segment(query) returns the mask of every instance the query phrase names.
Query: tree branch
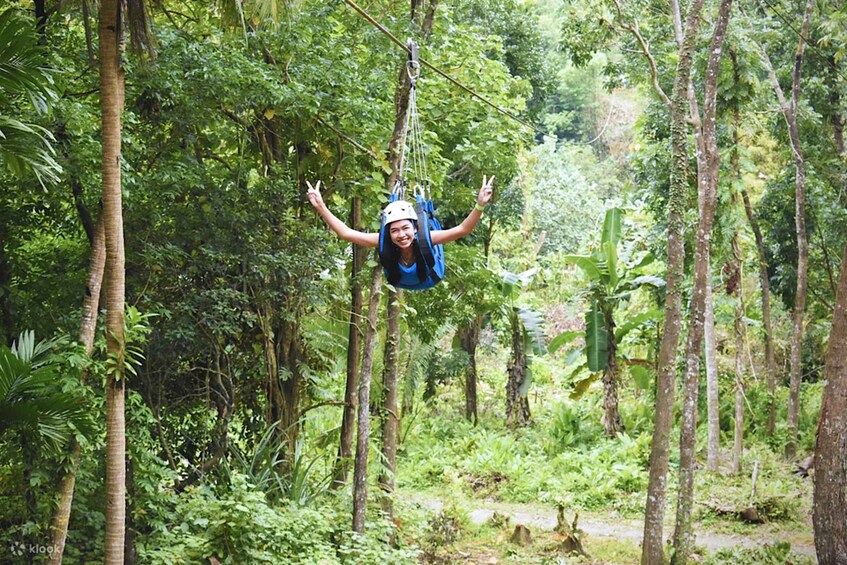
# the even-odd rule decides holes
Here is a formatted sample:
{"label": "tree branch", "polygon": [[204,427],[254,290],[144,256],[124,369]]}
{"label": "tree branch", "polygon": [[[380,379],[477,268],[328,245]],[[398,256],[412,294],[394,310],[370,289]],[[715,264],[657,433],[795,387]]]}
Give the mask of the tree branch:
{"label": "tree branch", "polygon": [[647,43],[640,31],[637,20],[633,20],[632,24],[625,23],[622,8],[619,0],[613,0],[617,11],[621,27],[633,34],[640,46],[642,53],[647,60],[650,68],[652,82],[654,89],[667,107],[671,107],[671,101],[661,87],[658,81],[658,71],[656,63]]}

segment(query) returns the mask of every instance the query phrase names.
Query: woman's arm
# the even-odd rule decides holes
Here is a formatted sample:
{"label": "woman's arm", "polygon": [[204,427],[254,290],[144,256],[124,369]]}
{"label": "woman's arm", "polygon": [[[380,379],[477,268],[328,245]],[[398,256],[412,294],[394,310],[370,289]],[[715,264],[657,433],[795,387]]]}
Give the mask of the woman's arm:
{"label": "woman's arm", "polygon": [[320,191],[321,180],[313,186],[307,181],[308,188],[307,195],[310,202],[328,226],[342,239],[361,246],[374,248],[378,246],[379,240],[379,233],[367,233],[356,230],[350,228],[334,215],[327,207],[322,198]]}
{"label": "woman's arm", "polygon": [[482,215],[482,210],[488,203],[492,197],[494,176],[488,179],[484,175],[481,188],[478,194],[477,203],[460,225],[446,230],[438,230],[432,231],[430,235],[433,244],[436,245],[451,242],[461,238],[471,233],[478,223]]}

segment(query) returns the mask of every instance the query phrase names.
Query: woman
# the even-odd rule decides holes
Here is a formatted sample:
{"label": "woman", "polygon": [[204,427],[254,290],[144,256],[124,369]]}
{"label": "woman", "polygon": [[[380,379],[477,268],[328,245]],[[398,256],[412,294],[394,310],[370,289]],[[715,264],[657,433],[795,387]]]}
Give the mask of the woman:
{"label": "woman", "polygon": [[[396,271],[393,265],[383,265],[390,274],[398,273],[401,278],[411,283],[413,268],[422,254],[416,237],[417,229],[417,216],[413,203],[399,200],[389,204],[383,211],[387,232],[393,245],[398,264]],[[307,195],[311,203],[326,223],[340,238],[365,247],[379,247],[379,233],[368,233],[351,229],[334,215],[322,201],[319,181],[313,186],[309,181]],[[492,197],[494,176],[489,179],[483,175],[483,182],[477,197],[477,203],[460,225],[446,230],[432,230],[429,235],[433,246],[451,242],[471,233],[479,221],[486,206]],[[398,281],[389,281],[396,285]]]}

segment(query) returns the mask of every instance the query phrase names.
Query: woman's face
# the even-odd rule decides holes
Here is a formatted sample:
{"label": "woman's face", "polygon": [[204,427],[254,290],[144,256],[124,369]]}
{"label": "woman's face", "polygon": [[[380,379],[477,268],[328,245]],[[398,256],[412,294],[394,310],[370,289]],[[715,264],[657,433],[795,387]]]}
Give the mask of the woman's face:
{"label": "woman's face", "polygon": [[398,248],[403,249],[410,248],[414,240],[415,232],[415,228],[411,220],[399,220],[389,224],[389,233],[391,240]]}

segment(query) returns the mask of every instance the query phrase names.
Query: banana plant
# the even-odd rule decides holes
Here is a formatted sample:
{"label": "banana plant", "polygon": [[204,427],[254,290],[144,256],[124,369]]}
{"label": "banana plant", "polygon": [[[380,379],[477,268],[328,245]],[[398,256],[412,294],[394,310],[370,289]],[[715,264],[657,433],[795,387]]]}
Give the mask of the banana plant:
{"label": "banana plant", "polygon": [[629,298],[635,290],[645,285],[662,288],[666,282],[658,276],[643,273],[642,269],[654,261],[652,254],[646,253],[630,263],[620,260],[617,248],[621,240],[621,229],[622,211],[618,207],[606,210],[599,247],[592,255],[567,255],[566,260],[580,268],[588,278],[589,284],[585,291],[589,300],[589,307],[585,315],[585,332],[564,332],[551,341],[550,350],[555,350],[582,334],[585,340],[585,361],[577,370],[587,369],[592,375],[575,383],[572,397],[577,398],[583,394],[593,382],[602,376],[604,387],[604,427],[607,436],[614,437],[623,429],[618,409],[617,391],[618,371],[618,344],[628,332],[658,317],[660,312],[652,310],[637,315],[619,328],[614,317],[618,306]]}
{"label": "banana plant", "polygon": [[511,342],[511,356],[508,367],[506,414],[508,423],[511,428],[526,426],[531,422],[527,394],[532,381],[531,365],[532,353],[543,354],[546,350],[542,316],[539,312],[520,305],[519,300],[523,290],[527,287],[538,270],[534,268],[518,274],[504,272],[501,276],[501,289],[504,299],[501,311],[509,322]]}

